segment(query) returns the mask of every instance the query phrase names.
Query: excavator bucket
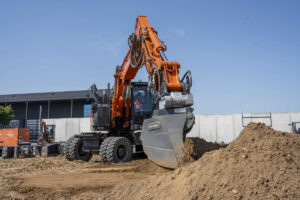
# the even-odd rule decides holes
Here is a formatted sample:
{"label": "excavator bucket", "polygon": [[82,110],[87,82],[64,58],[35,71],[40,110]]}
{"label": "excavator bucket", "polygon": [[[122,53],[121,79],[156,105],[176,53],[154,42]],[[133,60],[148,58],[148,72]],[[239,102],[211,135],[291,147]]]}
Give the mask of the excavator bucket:
{"label": "excavator bucket", "polygon": [[170,168],[176,168],[182,160],[184,156],[184,142],[183,140],[184,128],[186,120],[186,113],[180,113],[182,114],[177,114],[155,115],[149,119],[145,119],[143,124],[141,138],[144,150],[149,159],[150,159],[157,164],[163,167]]}

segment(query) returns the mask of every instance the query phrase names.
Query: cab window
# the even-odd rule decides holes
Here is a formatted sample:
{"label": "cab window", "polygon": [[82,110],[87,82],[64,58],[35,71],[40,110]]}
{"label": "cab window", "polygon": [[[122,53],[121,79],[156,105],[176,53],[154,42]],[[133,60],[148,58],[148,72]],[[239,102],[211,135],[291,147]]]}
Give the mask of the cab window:
{"label": "cab window", "polygon": [[153,108],[153,98],[150,92],[148,92],[147,87],[135,87],[137,88],[133,88],[132,94],[133,104],[133,111],[136,112],[152,112]]}
{"label": "cab window", "polygon": [[55,139],[55,125],[46,125],[46,131],[48,135],[48,138],[51,139]]}

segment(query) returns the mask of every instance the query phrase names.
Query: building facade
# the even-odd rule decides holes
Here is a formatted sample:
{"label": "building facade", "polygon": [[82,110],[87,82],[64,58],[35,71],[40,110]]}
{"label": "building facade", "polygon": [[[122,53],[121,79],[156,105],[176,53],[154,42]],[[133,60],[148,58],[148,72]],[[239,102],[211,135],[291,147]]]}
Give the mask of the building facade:
{"label": "building facade", "polygon": [[[90,106],[93,99],[90,94],[89,90],[81,90],[79,91],[51,92],[43,93],[14,94],[4,95],[0,95],[0,105],[4,106],[11,105],[14,111],[15,116],[14,121],[19,121],[20,125],[18,126],[21,128],[27,127],[27,120],[38,120],[40,112],[40,106],[42,108],[41,117],[42,119],[55,118],[55,119],[62,118],[77,118],[88,117],[90,112]],[[109,91],[104,89],[105,90],[98,90],[98,94],[105,94]]]}

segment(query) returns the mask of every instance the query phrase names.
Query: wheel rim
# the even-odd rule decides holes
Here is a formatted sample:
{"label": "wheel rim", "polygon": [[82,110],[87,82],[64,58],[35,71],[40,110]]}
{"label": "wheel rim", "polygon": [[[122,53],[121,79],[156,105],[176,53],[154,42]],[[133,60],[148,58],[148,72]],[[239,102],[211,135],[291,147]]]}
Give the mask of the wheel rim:
{"label": "wheel rim", "polygon": [[80,144],[78,148],[78,155],[80,156],[84,156],[86,154],[83,150],[82,152],[82,144]]}
{"label": "wheel rim", "polygon": [[117,155],[118,159],[122,159],[126,156],[126,152],[127,152],[125,147],[123,146],[119,146],[117,150]]}

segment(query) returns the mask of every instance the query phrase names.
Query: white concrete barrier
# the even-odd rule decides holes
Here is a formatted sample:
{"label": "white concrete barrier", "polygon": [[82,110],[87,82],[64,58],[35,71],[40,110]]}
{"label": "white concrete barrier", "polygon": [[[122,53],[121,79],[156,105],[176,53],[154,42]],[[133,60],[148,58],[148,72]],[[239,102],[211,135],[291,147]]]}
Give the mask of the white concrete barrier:
{"label": "white concrete barrier", "polygon": [[43,119],[43,121],[45,121],[47,125],[55,125],[55,140],[56,142],[65,141],[72,136],[76,134],[80,134],[82,132],[86,132],[90,131],[90,126],[89,128],[90,122],[89,118],[61,118],[59,119]]}
{"label": "white concrete barrier", "polygon": [[291,123],[294,122],[300,122],[300,112],[293,113],[263,113],[231,114],[227,114],[205,115],[196,115],[196,123],[191,131],[188,135],[188,137],[199,137],[211,142],[221,142],[228,143],[235,139],[239,134],[241,130],[251,122],[262,122],[276,130],[286,132],[292,132]]}
{"label": "white concrete barrier", "polygon": [[[293,122],[300,122],[300,112],[296,112],[294,113],[258,113],[236,114],[222,114],[196,115],[195,124],[188,137],[199,137],[211,142],[221,142],[228,143],[235,139],[239,134],[242,129],[250,122],[263,122],[267,125],[271,126],[273,129],[286,132],[292,132],[290,124]],[[82,132],[86,132],[90,131],[90,118],[63,118],[61,119],[42,119],[49,125],[56,125],[56,132],[55,130],[56,137],[56,141],[65,141],[69,138],[75,134],[79,134]]]}

